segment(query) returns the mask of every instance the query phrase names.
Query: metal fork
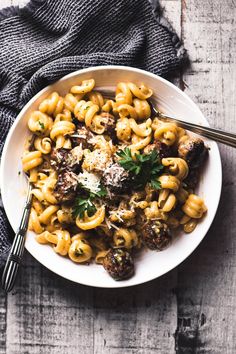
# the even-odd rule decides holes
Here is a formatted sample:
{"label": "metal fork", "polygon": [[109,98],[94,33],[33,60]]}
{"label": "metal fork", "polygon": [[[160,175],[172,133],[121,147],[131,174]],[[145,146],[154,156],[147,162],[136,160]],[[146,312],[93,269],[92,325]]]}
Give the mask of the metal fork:
{"label": "metal fork", "polygon": [[[156,116],[162,119],[167,121],[176,123],[179,126],[185,129],[218,142],[235,148],[236,146],[236,134],[204,126],[193,123],[186,122],[182,120],[170,116],[162,113],[155,107],[155,103],[150,99],[148,101],[151,107],[152,113]],[[105,98],[114,99],[114,92],[113,92],[109,90],[99,90],[103,94]]]}
{"label": "metal fork", "polygon": [[167,121],[176,123],[179,126],[185,129],[218,142],[235,148],[236,146],[236,134],[227,132],[220,130],[203,126],[193,123],[186,122],[176,118],[169,116],[158,111],[151,100],[149,100],[149,103],[154,114],[158,117]]}
{"label": "metal fork", "polygon": [[4,269],[2,277],[2,288],[7,292],[11,291],[14,285],[19,267],[22,260],[23,255],[24,251],[25,236],[27,231],[29,219],[32,200],[32,196],[31,192],[32,188],[30,181],[28,185],[27,197],[22,216],[19,228],[15,235],[6,263]]}

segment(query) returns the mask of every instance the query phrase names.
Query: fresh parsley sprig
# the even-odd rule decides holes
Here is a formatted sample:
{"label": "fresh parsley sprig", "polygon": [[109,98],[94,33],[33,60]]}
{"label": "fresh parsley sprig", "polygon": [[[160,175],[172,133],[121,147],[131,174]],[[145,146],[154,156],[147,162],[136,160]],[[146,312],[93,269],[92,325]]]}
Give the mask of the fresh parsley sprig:
{"label": "fresh parsley sprig", "polygon": [[78,215],[81,219],[82,218],[84,217],[84,213],[87,212],[88,216],[92,216],[96,211],[96,208],[94,204],[91,199],[92,198],[82,197],[78,196],[77,198],[76,196],[75,202],[73,208],[73,212],[72,214],[75,219]]}
{"label": "fresh parsley sprig", "polygon": [[117,156],[120,158],[118,162],[124,169],[128,171],[133,175],[134,185],[134,189],[139,189],[144,188],[147,183],[151,184],[152,188],[157,189],[157,190],[161,188],[161,185],[157,178],[160,174],[164,166],[161,164],[158,152],[155,150],[148,154],[135,154],[135,159],[132,158],[131,148],[126,147],[125,149],[117,152]]}
{"label": "fresh parsley sprig", "polygon": [[105,188],[103,187],[105,186],[100,185],[100,189],[96,192],[91,192],[87,189],[85,189],[81,184],[81,189],[82,187],[83,189],[84,195],[82,196],[77,196],[74,203],[72,215],[76,218],[78,216],[81,218],[83,218],[86,211],[88,216],[92,216],[96,211],[97,210],[95,205],[94,205],[93,201],[95,198],[102,197],[106,196],[107,193]]}
{"label": "fresh parsley sprig", "polygon": [[99,191],[95,192],[89,192],[90,198],[103,197],[107,195],[107,192],[104,186],[100,184],[99,189],[100,187]]}

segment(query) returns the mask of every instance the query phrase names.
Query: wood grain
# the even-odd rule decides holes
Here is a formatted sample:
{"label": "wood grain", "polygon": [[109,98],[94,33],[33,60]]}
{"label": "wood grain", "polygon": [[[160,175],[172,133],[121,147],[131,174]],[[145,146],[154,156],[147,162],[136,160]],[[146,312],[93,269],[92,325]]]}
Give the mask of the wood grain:
{"label": "wood grain", "polygon": [[7,328],[6,335],[6,353],[12,354],[25,353],[66,353],[77,352],[86,353],[157,353],[155,352],[174,354],[174,334],[176,327],[176,298],[172,288],[176,283],[176,272],[174,271],[162,278],[144,285],[132,288],[114,290],[104,289],[95,289],[75,284],[60,278],[48,271],[33,260],[31,256],[27,255],[18,280],[13,292],[8,295]]}
{"label": "wood grain", "polygon": [[76,352],[79,348],[84,354],[89,354],[93,352],[93,310],[92,303],[93,293],[91,288],[81,286],[77,287],[76,285],[58,277],[39,265],[31,256],[27,255],[14,291],[8,296],[7,327],[6,354],[31,353],[67,353]]}
{"label": "wood grain", "polygon": [[174,353],[174,333],[176,326],[176,299],[173,292],[173,285],[176,281],[176,272],[174,271],[166,276],[146,284],[132,288],[114,290],[94,289],[94,306],[96,309],[96,319],[94,325],[95,343],[94,341],[95,353],[106,353],[151,353]]}
{"label": "wood grain", "polygon": [[0,354],[5,354],[6,350],[6,327],[7,309],[7,298],[3,292],[4,291],[0,291]]}
{"label": "wood grain", "polygon": [[11,6],[15,6],[20,5],[18,6],[23,6],[29,1],[27,0],[1,0],[0,7],[0,9],[6,7]]}
{"label": "wood grain", "polygon": [[179,37],[181,36],[181,1],[179,0],[162,0],[161,2],[160,0],[161,8],[162,8],[164,17],[165,17],[175,30]]}

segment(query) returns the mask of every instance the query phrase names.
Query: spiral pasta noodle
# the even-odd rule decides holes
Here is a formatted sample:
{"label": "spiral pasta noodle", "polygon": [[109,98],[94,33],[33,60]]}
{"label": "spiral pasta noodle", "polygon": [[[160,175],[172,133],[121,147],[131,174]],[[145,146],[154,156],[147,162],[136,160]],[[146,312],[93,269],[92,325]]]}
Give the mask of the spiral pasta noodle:
{"label": "spiral pasta noodle", "polygon": [[57,92],[53,92],[50,96],[41,102],[39,106],[39,110],[40,112],[48,114],[50,116],[54,116],[54,117],[58,114],[62,112],[64,106],[64,102],[62,96],[61,98]]}
{"label": "spiral pasta noodle", "polygon": [[163,143],[169,146],[173,145],[176,141],[178,135],[176,125],[172,123],[164,123],[162,122],[156,129],[154,133],[154,135],[155,139],[159,140]]}
{"label": "spiral pasta noodle", "polygon": [[52,118],[45,114],[39,111],[36,111],[32,112],[28,121],[28,127],[30,131],[36,134],[42,134],[47,136],[48,135],[53,123],[53,122]]}
{"label": "spiral pasta noodle", "polygon": [[185,203],[182,208],[182,209],[186,215],[192,218],[196,218],[197,219],[201,218],[206,211],[207,209],[204,203],[203,199],[194,194],[190,194],[185,202]]}
{"label": "spiral pasta noodle", "polygon": [[82,94],[87,93],[92,91],[95,85],[95,81],[94,79],[91,79],[87,80],[83,80],[81,84],[80,85],[76,85],[71,87],[71,93],[74,94]]}
{"label": "spiral pasta noodle", "polygon": [[181,158],[166,158],[162,159],[162,164],[167,167],[169,172],[175,176],[180,180],[182,180],[186,178],[188,174],[189,170],[188,166],[186,161]]}

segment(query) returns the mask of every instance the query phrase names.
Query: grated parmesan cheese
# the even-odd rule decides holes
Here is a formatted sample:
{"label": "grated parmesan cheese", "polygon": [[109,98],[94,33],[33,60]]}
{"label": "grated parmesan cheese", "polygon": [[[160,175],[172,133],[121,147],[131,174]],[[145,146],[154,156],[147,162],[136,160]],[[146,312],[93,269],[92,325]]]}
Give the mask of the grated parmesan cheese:
{"label": "grated parmesan cheese", "polygon": [[83,171],[85,172],[79,174],[77,178],[79,183],[83,185],[83,187],[89,190],[93,193],[96,193],[100,191],[100,177],[94,174],[95,173],[90,173],[86,171]]}
{"label": "grated parmesan cheese", "polygon": [[114,215],[119,221],[123,223],[124,221],[122,217],[125,212],[124,210],[113,210],[115,211],[110,211],[110,215]]}
{"label": "grated parmesan cheese", "polygon": [[105,221],[109,229],[113,228],[117,230],[119,230],[119,227],[111,222],[110,221],[109,219],[105,218]]}

